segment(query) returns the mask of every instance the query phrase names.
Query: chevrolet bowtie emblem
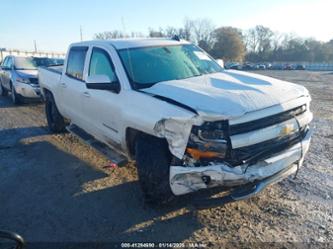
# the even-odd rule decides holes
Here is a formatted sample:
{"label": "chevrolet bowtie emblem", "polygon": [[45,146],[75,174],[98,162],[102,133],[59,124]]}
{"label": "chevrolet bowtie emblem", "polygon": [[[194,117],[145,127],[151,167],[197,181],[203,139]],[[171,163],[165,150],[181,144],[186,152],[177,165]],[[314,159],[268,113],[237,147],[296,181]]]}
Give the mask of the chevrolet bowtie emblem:
{"label": "chevrolet bowtie emblem", "polygon": [[294,126],[291,124],[287,124],[287,125],[283,127],[281,131],[281,135],[287,135],[291,133],[294,129]]}

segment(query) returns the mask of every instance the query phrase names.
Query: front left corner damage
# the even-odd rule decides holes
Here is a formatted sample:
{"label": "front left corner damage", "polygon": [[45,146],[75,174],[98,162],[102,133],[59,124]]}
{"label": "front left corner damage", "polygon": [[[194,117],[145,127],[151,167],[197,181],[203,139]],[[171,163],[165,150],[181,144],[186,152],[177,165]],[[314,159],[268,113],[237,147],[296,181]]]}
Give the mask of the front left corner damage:
{"label": "front left corner damage", "polygon": [[170,152],[179,159],[182,159],[185,152],[188,141],[191,131],[193,125],[200,125],[204,122],[196,116],[188,119],[184,119],[170,118],[161,120],[156,123],[154,129],[156,136],[166,139],[168,143]]}

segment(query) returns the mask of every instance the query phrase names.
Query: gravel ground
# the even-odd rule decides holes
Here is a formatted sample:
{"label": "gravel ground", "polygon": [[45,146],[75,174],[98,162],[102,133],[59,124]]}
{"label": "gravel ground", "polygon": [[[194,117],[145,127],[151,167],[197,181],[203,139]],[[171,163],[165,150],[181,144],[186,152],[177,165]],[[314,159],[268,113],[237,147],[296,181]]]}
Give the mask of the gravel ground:
{"label": "gravel ground", "polygon": [[311,107],[315,117],[313,122],[314,132],[312,143],[304,164],[296,179],[290,178],[268,188],[257,196],[250,199],[208,209],[196,210],[182,202],[163,208],[152,208],[143,204],[141,192],[137,181],[135,165],[120,168],[103,168],[110,162],[69,134],[51,135],[46,132],[43,104],[31,104],[15,107],[11,103],[9,98],[0,97],[0,228],[19,232],[28,242],[41,241],[47,242],[126,241],[172,241],[199,242],[211,247],[220,247],[221,243],[258,242],[333,242],[333,94],[333,74],[325,72],[283,71],[262,71],[261,73],[304,85],[310,90],[313,99]]}

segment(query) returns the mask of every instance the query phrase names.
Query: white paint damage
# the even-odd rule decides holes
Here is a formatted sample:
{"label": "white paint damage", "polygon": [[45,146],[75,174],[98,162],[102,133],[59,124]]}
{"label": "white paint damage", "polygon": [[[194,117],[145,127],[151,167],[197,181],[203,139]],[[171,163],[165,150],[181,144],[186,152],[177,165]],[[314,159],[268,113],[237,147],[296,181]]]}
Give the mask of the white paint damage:
{"label": "white paint damage", "polygon": [[[243,134],[231,136],[232,147],[236,148],[258,143],[295,132],[300,128],[309,124],[312,119],[312,114],[309,110],[310,98],[308,91],[302,86],[263,76],[243,72],[227,70],[224,72],[187,79],[174,81],[162,82],[144,90],[148,93],[163,96],[169,98],[193,108],[198,113],[187,119],[181,119],[173,118],[163,119],[156,123],[154,130],[157,136],[166,138],[168,142],[171,153],[180,159],[183,158],[191,131],[193,125],[200,125],[207,121],[228,120],[230,124],[237,124],[256,120],[304,105],[308,106],[307,111],[296,118],[258,130]],[[170,185],[174,195],[181,195],[201,189],[217,186],[235,186],[266,178],[275,174],[296,162],[301,163],[308,148],[310,139],[310,131],[302,143],[297,144],[283,153],[262,161],[247,168],[248,164],[231,167],[222,163],[208,166],[198,167],[170,166]],[[211,180],[208,184],[203,181],[202,176],[209,176]]]}
{"label": "white paint damage", "polygon": [[169,98],[195,109],[201,116],[217,116],[224,117],[229,119],[243,116],[244,114],[254,112],[294,100],[303,96],[309,96],[308,91],[302,86],[268,77],[244,72],[230,70],[226,70],[222,72],[200,76],[186,79],[161,82],[143,90],[148,93],[158,95]]}
{"label": "white paint damage", "polygon": [[311,99],[307,90],[302,86],[272,78],[265,76],[244,72],[229,70],[223,72],[180,80],[161,82],[143,90],[150,94],[157,95],[169,98],[186,105],[197,111],[198,115],[194,114],[190,119],[181,119],[175,118],[163,119],[156,123],[154,130],[157,136],[166,138],[169,144],[169,148],[172,154],[181,159],[184,154],[192,126],[201,124],[205,121],[227,120],[231,123],[239,123],[246,122],[285,111],[304,104],[308,105]]}
{"label": "white paint damage", "polygon": [[[247,168],[247,164],[231,167],[225,164],[217,164],[209,166],[199,167],[170,166],[170,184],[172,192],[176,195],[180,195],[196,191],[200,189],[204,189],[219,186],[224,186],[231,187],[252,182],[256,180],[261,180],[273,175],[283,170],[292,164],[300,162],[300,166],[309,147],[311,136],[310,130],[307,135],[303,140],[302,143],[298,143],[282,153],[261,161],[258,163]],[[207,185],[203,180],[203,176],[209,176],[211,180]]]}

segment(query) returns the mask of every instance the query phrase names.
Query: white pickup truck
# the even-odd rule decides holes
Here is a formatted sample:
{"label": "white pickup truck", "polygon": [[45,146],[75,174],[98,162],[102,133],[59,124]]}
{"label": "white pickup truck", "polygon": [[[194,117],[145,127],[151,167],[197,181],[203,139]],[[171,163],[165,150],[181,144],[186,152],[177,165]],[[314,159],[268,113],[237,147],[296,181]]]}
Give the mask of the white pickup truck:
{"label": "white pickup truck", "polygon": [[188,42],[175,39],[121,39],[123,40],[90,41],[71,44],[63,67],[39,68],[39,80],[42,94],[46,102],[46,113],[49,129],[53,132],[61,132],[66,128],[120,164],[132,160],[136,160],[139,180],[147,201],[160,203],[168,200],[173,196],[181,195],[207,188],[222,186],[230,189],[223,202],[245,199],[259,192],[265,187],[296,172],[302,164],[310,143],[311,131],[309,127],[312,117],[309,107],[311,98],[307,89],[302,86],[272,78],[255,74],[225,69],[200,48]]}

